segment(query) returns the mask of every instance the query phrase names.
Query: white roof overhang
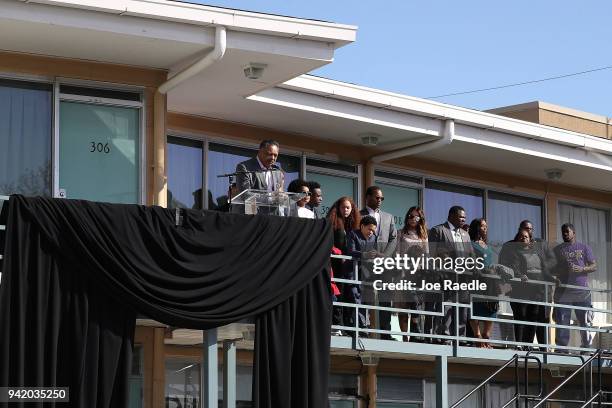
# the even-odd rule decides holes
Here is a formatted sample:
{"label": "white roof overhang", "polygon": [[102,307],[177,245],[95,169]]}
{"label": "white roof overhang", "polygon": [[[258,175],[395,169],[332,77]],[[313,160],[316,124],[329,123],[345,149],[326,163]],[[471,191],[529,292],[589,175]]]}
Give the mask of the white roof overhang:
{"label": "white roof overhang", "polygon": [[612,141],[592,136],[413,97],[390,93],[312,76],[304,75],[247,98],[266,107],[253,106],[247,118],[257,112],[260,118],[258,125],[299,132],[354,145],[361,144],[360,132],[374,132],[380,135],[376,154],[403,146],[441,138],[445,121],[451,118],[455,123],[455,136],[451,144],[419,154],[414,157],[437,160],[532,178],[546,180],[546,169],[560,169],[565,172],[559,182],[612,192]]}
{"label": "white roof overhang", "polygon": [[[287,80],[331,62],[337,48],[354,41],[357,27],[331,23],[204,6],[165,0],[27,0],[0,0],[0,50],[103,62],[166,70],[170,76],[206,55],[214,47],[215,27],[224,26],[227,32],[227,49],[224,57],[206,70],[184,82],[168,94],[171,109],[194,114],[205,113],[201,107],[217,103],[213,96],[218,93],[243,97]],[[267,65],[262,77],[257,81],[245,79],[242,66],[253,62]]]}

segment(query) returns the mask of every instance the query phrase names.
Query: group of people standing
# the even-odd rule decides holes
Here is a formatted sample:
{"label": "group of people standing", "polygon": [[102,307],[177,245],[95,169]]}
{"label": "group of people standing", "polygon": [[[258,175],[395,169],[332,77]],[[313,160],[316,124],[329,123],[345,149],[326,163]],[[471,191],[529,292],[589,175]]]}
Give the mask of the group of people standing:
{"label": "group of people standing", "polygon": [[[334,240],[333,253],[352,256],[352,261],[332,258],[332,270],[337,278],[365,282],[372,277],[371,266],[375,258],[391,258],[405,255],[415,258],[423,256],[446,258],[482,258],[485,267],[470,276],[442,270],[399,271],[391,279],[399,281],[406,278],[432,280],[451,278],[460,282],[480,276],[488,283],[487,298],[475,301],[468,319],[468,307],[443,307],[442,302],[470,303],[470,293],[466,291],[427,293],[419,290],[390,293],[376,293],[369,284],[343,283],[333,286],[333,300],[355,304],[375,304],[382,307],[437,312],[441,314],[425,316],[424,322],[419,313],[398,313],[398,320],[404,341],[435,341],[436,335],[450,336],[455,334],[482,339],[475,343],[478,347],[491,348],[492,321],[478,318],[496,318],[499,306],[496,296],[505,295],[517,300],[510,304],[515,321],[535,324],[513,323],[515,340],[527,348],[537,338],[538,343],[548,343],[547,328],[537,324],[550,323],[550,307],[542,304],[551,301],[542,281],[555,283],[554,302],[562,306],[555,307],[553,315],[556,325],[569,326],[572,308],[581,327],[589,327],[593,314],[581,308],[591,307],[591,296],[588,287],[588,275],[598,268],[590,246],[576,241],[575,227],[568,223],[561,227],[563,242],[552,249],[545,241],[534,238],[534,225],[528,220],[521,221],[513,239],[503,244],[497,256],[488,240],[488,226],[485,218],[476,218],[468,224],[466,210],[460,206],[451,206],[446,221],[429,229],[423,209],[417,206],[410,207],[406,213],[403,227],[397,232],[393,215],[381,210],[384,197],[382,188],[373,185],[366,189],[364,208],[359,209],[351,197],[344,196],[336,200],[325,216],[318,211],[323,200],[321,184],[297,179],[288,184],[287,191],[305,194],[296,204],[297,216],[305,218],[319,218],[327,216],[333,228]],[[276,164],[279,151],[278,142],[263,141],[256,157],[239,164],[236,169],[238,191],[251,188],[273,191],[283,188],[284,174]],[[344,308],[335,306],[332,320],[334,325],[391,331],[391,311],[379,309],[374,327],[367,309]],[[556,344],[564,348],[569,342],[569,329],[557,327],[555,332]],[[581,347],[590,347],[589,331],[581,330]],[[380,339],[395,340],[390,334],[380,334]],[[345,335],[341,330],[334,330],[333,335]]]}
{"label": "group of people standing", "polygon": [[[334,228],[334,245],[361,262],[357,269],[351,262],[345,262],[343,268],[336,263],[334,270],[341,271],[344,279],[356,279],[355,270],[361,280],[368,272],[367,259],[407,254],[410,258],[423,255],[446,258],[477,257],[483,259],[484,269],[471,275],[427,270],[412,272],[413,280],[453,278],[460,281],[486,276],[488,298],[473,301],[470,319],[467,308],[459,307],[458,313],[452,306],[442,310],[442,301],[470,303],[469,292],[465,291],[430,294],[417,291],[402,291],[393,300],[393,308],[442,312],[442,316],[426,316],[423,323],[420,314],[398,313],[400,331],[411,334],[402,336],[404,341],[433,341],[433,335],[457,335],[483,339],[474,344],[485,349],[493,347],[486,340],[492,337],[493,321],[478,318],[496,318],[500,303],[493,299],[501,294],[517,300],[510,303],[515,320],[529,323],[513,325],[515,341],[523,344],[519,348],[528,347],[536,337],[539,344],[549,343],[547,328],[538,323],[550,323],[550,307],[541,304],[552,300],[543,282],[555,282],[554,302],[560,305],[554,309],[553,316],[556,325],[569,326],[572,309],[581,328],[590,326],[593,314],[581,308],[592,307],[587,275],[597,269],[596,261],[590,246],[576,241],[575,227],[568,223],[561,227],[563,242],[552,249],[546,242],[534,238],[534,225],[528,219],[521,222],[513,239],[503,244],[496,261],[494,248],[488,243],[488,226],[485,218],[477,218],[467,225],[465,208],[454,206],[449,209],[447,221],[428,229],[423,209],[415,206],[408,209],[403,227],[396,233],[393,223],[393,217],[379,208],[384,198],[381,187],[371,186],[366,193],[366,208],[358,212],[351,198],[341,197],[332,207],[328,215]],[[340,301],[352,303],[363,303],[364,295],[369,289],[363,286],[347,284],[341,290]],[[561,353],[569,343],[569,329],[557,327],[555,331],[555,341]],[[334,314],[334,325],[355,326],[352,312],[346,317],[337,308]],[[390,330],[390,312],[380,311],[377,329]],[[370,328],[369,315],[365,310],[359,315],[361,328]],[[580,330],[581,347],[590,347],[589,331]],[[389,300],[376,302],[380,306],[391,306]],[[401,273],[394,278],[399,280],[411,277]],[[392,336],[385,334],[379,338],[393,340]],[[423,338],[422,333],[432,336]],[[335,330],[336,335],[344,334]]]}

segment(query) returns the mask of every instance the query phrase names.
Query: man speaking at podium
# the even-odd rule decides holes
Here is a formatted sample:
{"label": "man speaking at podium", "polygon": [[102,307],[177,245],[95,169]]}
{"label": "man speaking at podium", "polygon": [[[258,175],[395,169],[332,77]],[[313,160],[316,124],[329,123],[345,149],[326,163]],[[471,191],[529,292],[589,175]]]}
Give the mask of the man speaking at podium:
{"label": "man speaking at podium", "polygon": [[236,185],[240,193],[247,189],[252,189],[272,191],[276,191],[282,189],[283,185],[283,175],[279,165],[276,163],[279,153],[279,143],[273,140],[263,140],[260,144],[256,157],[250,159],[239,163],[236,167]]}

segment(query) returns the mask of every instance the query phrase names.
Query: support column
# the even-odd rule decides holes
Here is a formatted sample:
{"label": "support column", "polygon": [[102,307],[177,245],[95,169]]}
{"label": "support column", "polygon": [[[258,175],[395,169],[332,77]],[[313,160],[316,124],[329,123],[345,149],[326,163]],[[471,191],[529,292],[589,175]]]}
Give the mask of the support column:
{"label": "support column", "polygon": [[436,408],[448,408],[448,365],[447,356],[436,356]]}
{"label": "support column", "polygon": [[223,357],[223,408],[236,408],[236,346],[233,340],[223,341],[223,348],[224,352]]}
{"label": "support column", "polygon": [[163,207],[167,207],[167,186],[166,163],[166,96],[156,91],[154,96],[153,143],[153,204],[158,205]]}
{"label": "support column", "polygon": [[368,394],[369,398],[368,403],[368,408],[376,408],[377,392],[377,366],[367,366],[367,372]]}
{"label": "support column", "polygon": [[217,329],[210,329],[212,330],[203,331],[203,357],[201,369],[202,408],[218,408],[218,361],[217,338]]}
{"label": "support column", "polygon": [[157,408],[161,408],[165,407],[165,346],[164,342],[165,334],[165,328],[159,327],[154,327],[153,348],[153,360],[152,375],[153,379],[152,384],[152,407]]}

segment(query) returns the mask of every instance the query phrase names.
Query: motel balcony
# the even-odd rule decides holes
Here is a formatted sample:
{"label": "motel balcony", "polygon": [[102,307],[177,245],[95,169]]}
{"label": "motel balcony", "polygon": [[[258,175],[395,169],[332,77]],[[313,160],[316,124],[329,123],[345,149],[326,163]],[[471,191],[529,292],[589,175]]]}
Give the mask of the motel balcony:
{"label": "motel balcony", "polygon": [[[330,403],[332,407],[355,407],[368,406],[393,407],[554,406],[589,406],[590,402],[612,403],[609,386],[612,372],[612,293],[610,281],[591,279],[589,288],[532,280],[529,284],[541,286],[545,294],[542,301],[512,298],[512,292],[495,296],[472,293],[467,296],[442,296],[444,291],[415,290],[438,307],[416,307],[412,309],[381,306],[376,290],[371,300],[366,296],[360,304],[343,301],[334,301],[334,307],[342,309],[345,318],[341,324],[331,326],[333,332],[343,332],[331,337]],[[131,407],[151,406],[145,395],[147,377],[160,370],[164,373],[164,383],[151,393],[163,393],[166,407],[177,408],[203,406],[250,407],[254,332],[253,321],[242,321],[204,332],[163,325],[144,316],[137,321],[134,365],[130,379]],[[490,339],[479,339],[460,333],[460,327],[452,325],[449,333],[423,332],[423,326],[427,320],[453,313],[458,321],[460,308],[467,310],[468,318],[493,322],[493,334]],[[587,327],[581,327],[572,313],[569,325],[556,324],[551,316],[548,322],[518,321],[513,318],[510,302],[536,304],[546,307],[547,315],[553,316],[552,310],[559,308],[585,311],[591,322]],[[381,284],[360,276],[359,263],[347,255],[330,255],[334,261],[353,264],[353,279],[334,278],[336,285],[363,287]],[[591,293],[591,307],[555,303],[554,290],[572,289]],[[515,324],[543,328],[544,342],[530,343],[515,340],[513,328]],[[376,367],[393,367],[401,373],[404,366],[421,373],[421,380],[376,374]],[[475,302],[500,302],[496,317],[474,317]],[[391,330],[381,330],[378,324],[381,312],[391,312]],[[566,346],[557,345],[555,339],[559,329],[569,329],[570,339]],[[457,381],[455,371],[472,371],[471,381]],[[489,283],[503,279],[498,275],[483,273],[476,277]],[[402,331],[398,323],[400,315],[410,315],[408,331]],[[370,317],[370,326],[362,327],[359,323],[359,315]],[[359,376],[346,375],[347,368],[359,366]],[[519,285],[521,279],[504,277],[504,284]],[[590,344],[581,344],[581,332],[586,332]],[[0,226],[1,239],[7,239],[5,226]],[[344,324],[351,314],[354,325]],[[607,252],[610,244],[601,244]]]}

